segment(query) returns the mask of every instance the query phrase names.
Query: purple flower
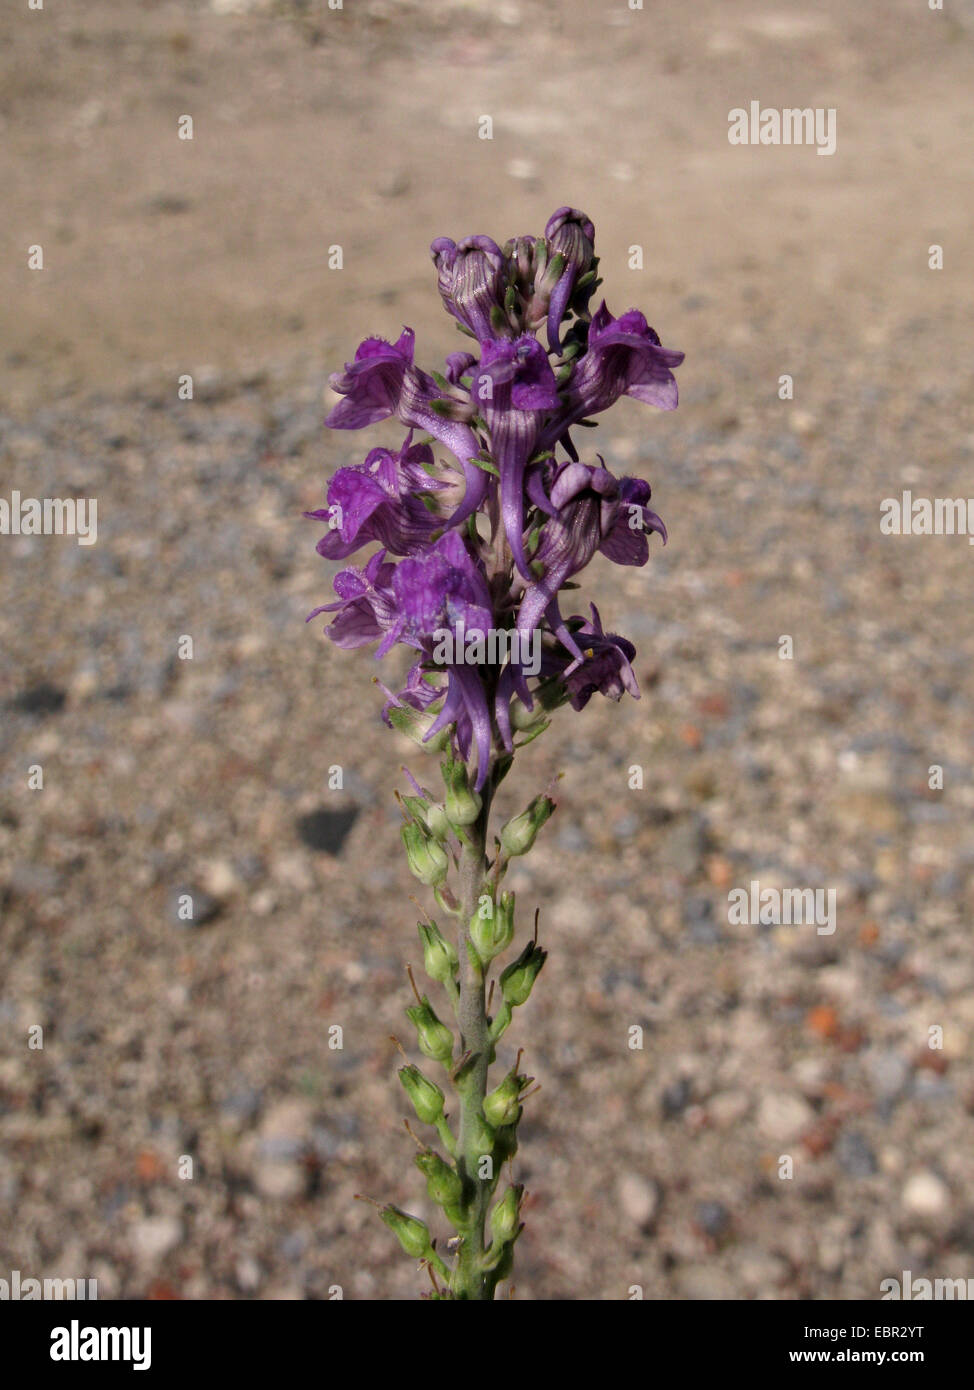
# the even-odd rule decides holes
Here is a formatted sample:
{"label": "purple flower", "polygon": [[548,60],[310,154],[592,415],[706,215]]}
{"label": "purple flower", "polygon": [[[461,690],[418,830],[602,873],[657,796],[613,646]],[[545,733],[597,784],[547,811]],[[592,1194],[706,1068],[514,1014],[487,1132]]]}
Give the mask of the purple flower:
{"label": "purple flower", "polygon": [[378,337],[367,338],[357,348],[354,361],[346,364],[345,373],[334,373],[330,379],[331,388],[346,398],[335,406],[325,421],[326,426],[336,429],[359,429],[378,422],[398,412],[406,371],[412,367],[414,350],[414,332],[407,326],[394,345]]}
{"label": "purple flower", "polygon": [[525,335],[515,340],[482,342],[481,362],[473,383],[473,400],[482,410],[490,438],[490,454],[500,477],[501,510],[508,542],[517,567],[526,579],[530,574],[523,546],[525,469],[534,452],[545,415],[559,406],[556,381],[544,349],[533,337]]}
{"label": "purple flower", "polygon": [[452,723],[457,724],[457,740],[462,757],[468,756],[472,738],[477,748],[478,766],[476,789],[482,788],[488,768],[492,733],[486,694],[478,669],[463,662],[463,633],[475,632],[486,634],[494,622],[491,597],[482,569],[475,563],[457,530],[446,532],[426,554],[401,561],[393,578],[393,589],[404,624],[402,640],[411,642],[432,658],[434,643],[445,630],[454,634],[454,661],[443,668],[450,676],[444,704],[426,737],[430,738]]}
{"label": "purple flower", "polygon": [[594,256],[594,226],[584,213],[568,207],[562,207],[553,214],[545,227],[545,236],[551,245],[552,253],[563,255],[565,262],[564,270],[551,296],[547,321],[547,332],[549,344],[554,351],[561,352],[560,326],[569,305],[577,280],[592,267]]}
{"label": "purple flower", "polygon": [[[386,561],[383,550],[375,553],[363,570],[351,568],[339,572],[333,582],[339,600],[315,609],[308,620],[326,611],[338,614],[325,633],[339,647],[359,647],[381,638],[376,657],[383,657],[397,642],[412,646],[429,662],[444,631],[455,633],[454,654],[460,658],[441,667],[448,679],[443,707],[427,734],[428,739],[450,724],[456,724],[457,744],[465,759],[473,741],[478,753],[478,790],[482,785],[488,768],[492,731],[486,692],[477,667],[464,664],[463,634],[473,632],[487,633],[494,621],[490,594],[483,571],[470,554],[459,532],[452,529],[421,554],[407,557],[396,564]],[[407,691],[414,699],[421,693],[417,677]]]}
{"label": "purple flower", "polygon": [[577,615],[567,621],[576,641],[583,649],[584,660],[580,664],[575,660],[569,661],[567,657],[549,656],[542,669],[545,676],[557,675],[564,682],[570,703],[575,710],[583,709],[593,694],[599,693],[618,702],[626,691],[634,698],[640,698],[638,685],[631,666],[636,648],[626,638],[603,631],[600,615],[595,605],[591,604],[591,621],[584,621]]}
{"label": "purple flower", "polygon": [[324,424],[335,429],[359,429],[396,414],[406,426],[427,432],[452,451],[461,464],[466,482],[465,498],[447,524],[456,526],[479,507],[487,491],[487,475],[471,461],[481,446],[466,420],[474,413],[458,388],[457,397],[448,399],[432,377],[413,366],[414,333],[408,326],[394,345],[380,338],[367,338],[357,349],[354,361],[330,378],[332,389],[345,397],[329,414]]}
{"label": "purple flower", "polygon": [[555,468],[549,496],[554,515],[546,519],[532,564],[540,573],[526,589],[519,608],[517,626],[520,633],[528,636],[546,615],[550,627],[578,661],[582,655],[560,616],[557,601],[558,590],[576,573],[583,569],[599,550],[615,563],[642,567],[648,560],[647,530],[658,532],[666,542],[666,529],[660,517],[647,506],[652,491],[645,480],[627,477],[618,480],[603,466],[567,462]]}
{"label": "purple flower", "polygon": [[541,446],[548,449],[565,436],[571,425],[584,418],[608,409],[624,394],[666,410],[677,408],[678,388],[672,370],[684,360],[683,352],[663,348],[655,331],[649,327],[643,314],[632,309],[616,320],[603,302],[589,325],[586,352],[576,361],[565,394],[565,409],[546,427]]}
{"label": "purple flower", "polygon": [[439,291],[446,310],[481,343],[498,335],[495,321],[500,313],[503,332],[503,305],[507,276],[505,260],[500,249],[488,236],[473,236],[456,243],[445,237],[435,239],[430,248],[437,271]]}
{"label": "purple flower", "polygon": [[365,645],[379,638],[383,640],[377,655],[384,655],[398,639],[401,626],[391,585],[395,564],[386,561],[384,551],[376,551],[363,569],[349,568],[338,573],[333,580],[333,586],[339,597],[336,602],[318,607],[308,615],[307,622],[324,612],[334,612],[338,615],[325,631],[330,640],[341,648],[353,648]]}
{"label": "purple flower", "polygon": [[398,455],[382,448],[371,450],[363,464],[339,469],[327,484],[328,507],[304,513],[305,517],[331,522],[330,530],[317,543],[318,554],[333,560],[343,559],[368,542],[377,541],[391,554],[406,555],[429,543],[435,530],[444,523],[413,494],[443,491],[449,485],[430,476],[425,467],[433,465],[433,454],[428,445],[411,445],[411,431]]}
{"label": "purple flower", "polygon": [[436,632],[446,630],[455,631],[459,625],[468,630],[488,631],[492,624],[492,604],[485,577],[470,555],[459,533],[451,529],[424,553],[403,560],[396,566],[392,586],[398,608],[405,621],[403,640],[425,648]]}

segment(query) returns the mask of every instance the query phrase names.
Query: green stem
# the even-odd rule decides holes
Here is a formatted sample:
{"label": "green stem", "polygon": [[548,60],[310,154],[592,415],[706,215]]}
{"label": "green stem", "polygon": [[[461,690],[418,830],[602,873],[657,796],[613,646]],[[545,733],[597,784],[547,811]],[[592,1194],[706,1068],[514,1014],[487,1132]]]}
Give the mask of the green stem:
{"label": "green stem", "polygon": [[460,1053],[470,1052],[471,1060],[457,1083],[460,1096],[460,1124],[457,1165],[464,1187],[464,1223],[459,1250],[451,1281],[451,1291],[456,1299],[490,1300],[494,1293],[483,1270],[485,1219],[493,1184],[479,1175],[483,1151],[483,1103],[486,1093],[490,1046],[487,1020],[484,976],[469,940],[469,922],[477,911],[486,867],[487,834],[493,778],[489,775],[484,787],[482,809],[476,822],[468,830],[469,843],[464,846],[460,864],[460,915],[458,937],[460,964],[460,990],[456,1013],[461,1036]]}

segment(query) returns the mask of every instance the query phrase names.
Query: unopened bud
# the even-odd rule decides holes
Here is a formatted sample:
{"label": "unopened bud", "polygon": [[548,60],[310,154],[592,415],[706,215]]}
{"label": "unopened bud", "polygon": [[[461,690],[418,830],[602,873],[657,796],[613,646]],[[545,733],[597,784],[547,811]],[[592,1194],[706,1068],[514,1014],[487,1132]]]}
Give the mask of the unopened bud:
{"label": "unopened bud", "polygon": [[506,823],[500,834],[501,845],[505,853],[510,857],[521,855],[529,851],[532,847],[539,830],[551,815],[555,807],[555,803],[551,797],[543,794],[535,798],[526,810]]}
{"label": "unopened bud", "polygon": [[448,858],[446,853],[436,840],[415,823],[409,823],[400,828],[410,870],[426,886],[437,886],[443,883],[447,876],[448,868]]}
{"label": "unopened bud", "polygon": [[532,732],[539,731],[540,726],[548,724],[544,708],[535,702],[533,709],[529,709],[518,696],[511,700],[510,710],[512,727],[519,732]]}
{"label": "unopened bud", "polygon": [[514,918],[515,896],[512,892],[504,892],[495,904],[492,899],[483,905],[489,912],[478,910],[469,923],[469,936],[482,963],[486,964],[507,949],[514,937]]}
{"label": "unopened bud", "polygon": [[502,1199],[495,1204],[490,1216],[490,1228],[493,1240],[499,1244],[505,1244],[514,1239],[520,1229],[519,1212],[524,1189],[522,1184],[508,1186]]}
{"label": "unopened bud", "polygon": [[529,998],[535,981],[546,959],[547,952],[541,949],[532,941],[527,944],[517,959],[503,971],[500,977],[500,984],[503,1000],[513,1006],[521,1005]]}
{"label": "unopened bud", "polygon": [[424,952],[424,968],[430,978],[444,984],[454,980],[459,968],[459,960],[456,948],[442,935],[436,923],[418,923],[418,929]]}
{"label": "unopened bud", "polygon": [[416,1028],[418,1047],[428,1057],[446,1065],[452,1058],[453,1044],[453,1036],[450,1030],[438,1017],[429,1002],[428,998],[423,995],[419,1004],[411,1006],[406,1009],[407,1016]]}
{"label": "unopened bud", "polygon": [[438,1205],[444,1208],[456,1209],[461,1205],[463,1193],[462,1183],[458,1173],[431,1149],[416,1155],[415,1163],[427,1178],[427,1190],[431,1199]]}
{"label": "unopened bud", "polygon": [[440,803],[432,803],[427,807],[426,816],[426,822],[429,829],[436,839],[441,842],[447,839],[452,833],[452,828],[446,814],[444,806]]}
{"label": "unopened bud", "polygon": [[480,814],[482,803],[480,795],[469,787],[465,764],[457,760],[449,759],[440,766],[447,790],[445,802],[446,816],[453,826],[463,827],[474,823]]}
{"label": "unopened bud", "polygon": [[481,1156],[493,1156],[497,1135],[493,1126],[485,1119],[483,1115],[478,1113],[470,1118],[470,1139],[472,1147],[472,1151]]}
{"label": "unopened bud", "polygon": [[416,1259],[423,1258],[430,1248],[430,1235],[427,1227],[422,1221],[390,1203],[380,1211],[381,1218],[396,1234],[405,1252]]}
{"label": "unopened bud", "polygon": [[494,1126],[514,1125],[518,1122],[522,1108],[520,1102],[521,1091],[526,1083],[526,1078],[520,1076],[512,1069],[495,1089],[484,1097],[483,1108],[485,1117]]}
{"label": "unopened bud", "polygon": [[442,1091],[436,1084],[425,1077],[418,1067],[408,1064],[400,1069],[398,1074],[401,1082],[411,1101],[418,1119],[423,1123],[433,1125],[443,1116],[445,1099]]}

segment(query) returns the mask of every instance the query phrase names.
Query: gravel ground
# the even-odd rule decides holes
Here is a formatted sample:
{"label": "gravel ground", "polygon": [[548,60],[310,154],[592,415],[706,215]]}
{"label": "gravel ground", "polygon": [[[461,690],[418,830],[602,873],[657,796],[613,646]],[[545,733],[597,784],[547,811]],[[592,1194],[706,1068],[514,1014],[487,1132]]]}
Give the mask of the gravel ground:
{"label": "gravel ground", "polygon": [[[706,1298],[877,1298],[884,1277],[974,1277],[974,964],[968,927],[974,903],[971,551],[963,536],[882,536],[879,505],[886,496],[964,497],[972,490],[970,213],[972,196],[951,170],[971,110],[957,77],[971,40],[957,11],[949,29],[867,37],[890,6],[821,6],[802,30],[796,6],[704,6],[692,21],[658,13],[625,56],[613,20],[587,52],[596,73],[652,55],[691,115],[651,176],[654,203],[675,187],[664,253],[633,290],[625,265],[640,181],[593,171],[608,156],[590,132],[592,198],[559,150],[552,170],[509,174],[511,218],[490,193],[417,192],[422,100],[408,94],[402,163],[346,190],[342,237],[365,250],[343,289],[287,286],[243,351],[236,339],[278,291],[259,234],[247,301],[227,260],[222,320],[189,268],[183,304],[159,266],[103,306],[104,333],[91,336],[82,260],[50,288],[8,303],[10,367],[0,420],[0,495],[97,497],[99,540],[0,536],[0,1274],[97,1277],[100,1297],[233,1298],[414,1298],[419,1281],[359,1191],[431,1216],[411,1158],[391,1033],[407,1042],[405,962],[417,954],[391,789],[413,749],[381,726],[370,655],[333,650],[304,615],[331,594],[303,508],[319,505],[331,470],[387,433],[341,439],[322,430],[327,374],[367,331],[394,333],[407,313],[431,352],[452,350],[422,257],[431,235],[537,225],[558,202],[579,201],[607,225],[609,305],[643,304],[669,344],[687,349],[680,411],[662,418],[626,401],[596,435],[609,465],[648,477],[672,539],[641,572],[593,565],[586,588],[610,625],[636,641],[642,701],[562,712],[502,790],[501,815],[560,774],[557,812],[535,853],[509,876],[523,906],[539,902],[548,965],[500,1051],[539,1077],[514,1168],[529,1190],[516,1296],[534,1299]],[[782,66],[810,64],[820,92],[835,69],[851,135],[844,165],[790,150],[775,173],[747,150],[743,186],[691,98],[709,79],[697,46],[724,33],[724,62],[782,89]],[[356,64],[430,45],[431,63],[514,84],[526,59],[506,46],[542,13],[552,20],[537,41],[570,62],[585,7],[508,6],[501,31],[472,4],[449,34],[390,3],[369,9],[321,118],[334,140],[354,114]],[[305,10],[159,5],[132,25],[126,63],[184,26],[194,54],[221,44],[298,70],[333,38],[308,39]],[[837,930],[732,924],[727,893],[750,885],[835,889]],[[92,73],[119,61],[93,3],[88,44],[32,98],[45,118],[77,107]],[[177,401],[168,352],[149,347],[179,308],[185,341],[205,320],[193,401]],[[66,165],[49,168],[47,211],[88,236]],[[222,202],[201,172],[186,195],[213,236]],[[386,91],[357,152],[377,150],[397,99]],[[272,138],[251,107],[241,95],[236,130]],[[229,77],[218,66],[202,87],[215,110]],[[943,278],[926,269],[927,244],[946,244]],[[136,352],[143,301],[160,309]],[[398,228],[376,224],[376,208],[403,209]],[[777,398],[782,372],[795,374],[796,399]],[[48,330],[60,301],[65,349]],[[304,227],[293,254],[314,250]]]}

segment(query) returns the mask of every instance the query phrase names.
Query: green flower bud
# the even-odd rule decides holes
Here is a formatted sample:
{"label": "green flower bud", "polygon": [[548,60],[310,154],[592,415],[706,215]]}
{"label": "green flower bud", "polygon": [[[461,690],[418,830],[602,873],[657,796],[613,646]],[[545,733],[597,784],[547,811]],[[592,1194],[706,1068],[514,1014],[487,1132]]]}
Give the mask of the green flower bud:
{"label": "green flower bud", "polygon": [[539,830],[551,815],[556,806],[552,798],[545,794],[537,796],[525,811],[505,824],[500,833],[501,844],[505,853],[510,857],[521,855],[529,851],[532,847]]}
{"label": "green flower bud", "polygon": [[399,1078],[413,1105],[417,1118],[423,1123],[433,1125],[443,1116],[445,1099],[442,1091],[436,1084],[425,1077],[418,1067],[408,1064],[399,1070]]}
{"label": "green flower bud", "polygon": [[408,737],[428,752],[436,754],[441,753],[450,746],[452,725],[441,730],[428,741],[423,740],[435,721],[436,715],[427,711],[419,711],[408,705],[390,705],[387,711],[388,722],[398,731]]}
{"label": "green flower bud", "polygon": [[548,721],[544,710],[536,700],[534,706],[531,710],[517,697],[513,697],[510,708],[512,728],[520,732],[528,733],[541,732],[541,726],[547,726]]}
{"label": "green flower bud", "polygon": [[490,1228],[493,1241],[499,1244],[506,1244],[515,1238],[520,1228],[519,1213],[524,1189],[522,1184],[508,1186],[502,1199],[496,1203],[490,1215]]}
{"label": "green flower bud", "polygon": [[426,822],[429,829],[436,839],[441,842],[447,839],[452,833],[452,827],[446,815],[444,806],[440,803],[433,803],[428,806],[426,813]]}
{"label": "green flower bud", "polygon": [[424,967],[430,978],[444,984],[455,979],[459,968],[459,959],[455,947],[444,937],[435,923],[418,923],[418,929],[424,952]]}
{"label": "green flower bud", "polygon": [[514,936],[514,916],[515,894],[504,891],[496,904],[488,897],[471,920],[469,926],[469,935],[481,961],[485,964],[508,948]]}
{"label": "green flower bud", "polygon": [[474,1151],[480,1156],[488,1155],[493,1156],[496,1140],[496,1131],[481,1114],[472,1117],[470,1124],[471,1132],[471,1139]]}
{"label": "green flower bud", "polygon": [[483,1110],[488,1122],[495,1126],[515,1125],[518,1121],[521,1113],[520,1096],[527,1079],[519,1076],[513,1070],[506,1075],[498,1086],[484,1098]]}
{"label": "green flower bud", "polygon": [[410,870],[421,882],[428,886],[437,886],[443,883],[446,878],[448,870],[448,857],[443,848],[420,827],[414,823],[408,823],[400,828]]}
{"label": "green flower bud", "polygon": [[414,1162],[427,1179],[427,1190],[431,1199],[442,1208],[456,1210],[462,1202],[463,1190],[462,1182],[457,1172],[432,1150],[428,1150],[416,1155]]}
{"label": "green flower bud", "polygon": [[425,1056],[447,1065],[452,1058],[453,1046],[453,1036],[450,1030],[438,1017],[424,994],[419,1004],[411,1006],[406,1009],[407,1016],[416,1028],[418,1046]]}
{"label": "green flower bud", "polygon": [[380,1211],[381,1218],[396,1234],[405,1252],[416,1259],[423,1258],[430,1249],[430,1236],[427,1226],[420,1220],[403,1211],[391,1203]]}
{"label": "green flower bud", "polygon": [[482,803],[480,795],[469,787],[466,768],[462,762],[450,759],[441,764],[442,775],[447,788],[445,803],[446,816],[453,826],[463,827],[474,823],[480,814]]}
{"label": "green flower bud", "polygon": [[535,981],[547,956],[547,952],[541,949],[532,940],[522,951],[518,958],[501,973],[500,984],[503,999],[505,1003],[514,1006],[523,1004],[529,997]]}

